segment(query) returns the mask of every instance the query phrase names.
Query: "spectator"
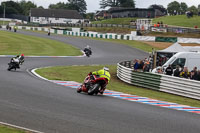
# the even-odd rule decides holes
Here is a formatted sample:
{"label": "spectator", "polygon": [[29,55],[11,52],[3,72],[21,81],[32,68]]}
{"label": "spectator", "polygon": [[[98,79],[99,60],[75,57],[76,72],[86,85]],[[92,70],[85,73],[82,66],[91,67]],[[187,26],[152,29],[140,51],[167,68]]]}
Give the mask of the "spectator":
{"label": "spectator", "polygon": [[200,70],[198,70],[197,75],[197,80],[200,81]]}
{"label": "spectator", "polygon": [[190,74],[190,79],[195,80],[197,80],[198,79],[197,74],[196,75],[193,69]]}
{"label": "spectator", "polygon": [[144,73],[145,72],[149,72],[150,68],[150,63],[148,59],[145,59],[145,62],[143,68]]}
{"label": "spectator", "polygon": [[139,64],[137,58],[134,62],[134,70],[137,70],[139,68]]}
{"label": "spectator", "polygon": [[197,67],[194,67],[190,74],[190,79],[198,80],[198,74]]}
{"label": "spectator", "polygon": [[154,73],[163,74],[162,67],[157,67],[156,72]]}
{"label": "spectator", "polygon": [[162,28],[163,26],[163,22],[161,20],[160,25]]}
{"label": "spectator", "polygon": [[173,69],[170,64],[166,69],[166,71],[165,69],[166,75],[170,75],[170,77],[173,73]]}
{"label": "spectator", "polygon": [[174,73],[175,78],[176,77],[180,77],[181,68],[177,65],[175,70]]}
{"label": "spectator", "polygon": [[140,63],[139,64],[138,69],[143,69],[144,63],[142,60],[138,62]]}
{"label": "spectator", "polygon": [[185,66],[183,70],[180,74],[180,77],[185,78],[189,79],[188,78],[190,77],[190,73],[188,72],[188,68],[186,67]]}
{"label": "spectator", "polygon": [[157,27],[160,27],[160,22],[157,22]]}

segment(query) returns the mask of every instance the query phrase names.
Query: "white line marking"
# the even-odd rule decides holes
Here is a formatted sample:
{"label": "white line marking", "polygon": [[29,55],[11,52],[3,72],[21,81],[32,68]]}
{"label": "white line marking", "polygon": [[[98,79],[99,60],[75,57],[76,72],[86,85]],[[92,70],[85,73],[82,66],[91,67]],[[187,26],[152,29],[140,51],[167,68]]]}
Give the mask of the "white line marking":
{"label": "white line marking", "polygon": [[27,128],[14,125],[2,122],[0,122],[1,125],[7,126],[19,129],[31,132],[36,133],[45,133],[43,132],[42,132],[34,130]]}

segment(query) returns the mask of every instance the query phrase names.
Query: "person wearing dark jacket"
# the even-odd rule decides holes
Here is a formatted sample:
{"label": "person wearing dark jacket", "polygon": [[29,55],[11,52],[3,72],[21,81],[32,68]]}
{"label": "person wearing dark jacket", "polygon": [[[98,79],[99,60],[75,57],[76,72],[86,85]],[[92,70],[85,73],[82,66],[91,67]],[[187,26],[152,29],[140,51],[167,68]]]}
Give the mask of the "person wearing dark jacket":
{"label": "person wearing dark jacket", "polygon": [[170,64],[166,69],[166,71],[165,69],[166,75],[170,75],[170,77],[173,73],[173,69]]}
{"label": "person wearing dark jacket", "polygon": [[180,73],[181,71],[179,66],[176,66],[176,68],[174,72],[174,76],[176,77],[180,77]]}

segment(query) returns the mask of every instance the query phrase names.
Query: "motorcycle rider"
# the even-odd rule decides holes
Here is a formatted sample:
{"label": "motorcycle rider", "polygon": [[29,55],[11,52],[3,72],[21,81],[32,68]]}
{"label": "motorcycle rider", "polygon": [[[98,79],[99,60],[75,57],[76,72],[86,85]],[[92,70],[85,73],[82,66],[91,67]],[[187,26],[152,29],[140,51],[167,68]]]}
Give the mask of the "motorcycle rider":
{"label": "motorcycle rider", "polygon": [[23,65],[22,64],[24,61],[24,54],[20,54],[22,55],[18,55],[15,57],[11,58],[11,61],[9,62],[14,62],[15,63],[17,68],[21,68],[20,67],[19,65]]}
{"label": "motorcycle rider", "polygon": [[92,52],[92,51],[90,46],[88,44],[84,49],[85,54],[87,51],[88,51],[91,56]]}
{"label": "motorcycle rider", "polygon": [[[109,68],[107,67],[102,67],[104,68],[97,71],[92,72],[92,75],[95,75],[99,77],[100,78],[106,78],[108,80],[108,84],[109,82],[111,77],[109,72]],[[105,89],[100,92],[102,95],[103,93]]]}

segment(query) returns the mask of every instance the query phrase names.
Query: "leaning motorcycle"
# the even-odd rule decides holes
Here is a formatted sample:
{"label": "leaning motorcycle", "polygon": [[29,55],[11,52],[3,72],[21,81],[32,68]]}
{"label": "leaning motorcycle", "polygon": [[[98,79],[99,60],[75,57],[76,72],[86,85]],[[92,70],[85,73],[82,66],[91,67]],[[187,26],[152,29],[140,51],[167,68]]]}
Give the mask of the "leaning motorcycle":
{"label": "leaning motorcycle", "polygon": [[92,55],[92,51],[89,49],[84,49],[84,52],[87,57],[91,57],[89,56]]}
{"label": "leaning motorcycle", "polygon": [[78,88],[77,87],[77,91],[78,93],[83,92],[88,93],[90,95],[95,95],[93,94],[97,95],[98,93],[103,94],[103,93],[105,89],[107,84],[108,84],[108,80],[105,78],[101,78],[95,75],[92,75],[90,72],[85,79],[83,84]]}
{"label": "leaning motorcycle", "polygon": [[13,69],[16,69],[14,70],[19,69],[19,61],[14,59],[11,59],[10,63],[8,63],[8,69],[7,70],[9,71]]}

